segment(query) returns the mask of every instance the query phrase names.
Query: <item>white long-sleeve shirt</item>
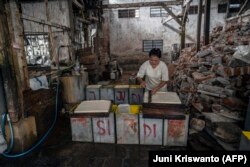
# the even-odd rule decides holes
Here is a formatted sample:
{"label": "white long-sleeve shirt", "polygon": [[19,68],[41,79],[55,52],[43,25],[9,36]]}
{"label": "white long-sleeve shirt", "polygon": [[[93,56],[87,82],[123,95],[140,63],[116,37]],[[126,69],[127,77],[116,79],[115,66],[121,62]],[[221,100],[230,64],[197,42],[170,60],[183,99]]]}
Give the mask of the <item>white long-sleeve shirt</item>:
{"label": "white long-sleeve shirt", "polygon": [[[169,80],[168,71],[167,65],[163,62],[161,60],[157,66],[158,67],[153,68],[150,64],[149,60],[145,62],[141,65],[141,66],[137,74],[137,77],[143,78],[145,75],[146,89],[151,90],[157,86],[162,82],[160,81],[167,81]],[[159,90],[163,91],[166,91],[166,85]]]}

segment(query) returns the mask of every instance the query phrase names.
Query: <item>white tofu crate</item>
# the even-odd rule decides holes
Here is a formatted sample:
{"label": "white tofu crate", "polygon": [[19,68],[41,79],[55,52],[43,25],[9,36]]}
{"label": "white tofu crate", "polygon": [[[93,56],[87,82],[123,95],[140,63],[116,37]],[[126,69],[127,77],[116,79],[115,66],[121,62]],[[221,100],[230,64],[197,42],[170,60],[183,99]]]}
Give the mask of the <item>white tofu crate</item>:
{"label": "white tofu crate", "polygon": [[72,139],[74,141],[92,142],[105,143],[115,143],[114,118],[114,113],[110,113],[111,105],[111,101],[105,100],[93,100],[91,101],[83,101],[76,109],[74,113],[71,117],[71,121]]}
{"label": "white tofu crate", "polygon": [[117,140],[117,144],[139,144],[139,129],[138,114],[121,113],[117,113],[116,116],[116,122]]}
{"label": "white tofu crate", "polygon": [[89,117],[71,117],[70,119],[71,123],[72,141],[87,142],[92,142],[93,140],[92,128],[91,123],[91,118]]}
{"label": "white tofu crate", "polygon": [[187,146],[188,129],[189,121],[189,115],[186,115],[184,120],[179,120],[165,119],[164,126],[164,145],[167,146]]}
{"label": "white tofu crate", "polygon": [[100,91],[101,85],[88,85],[86,88],[86,100],[100,100]]}
{"label": "white tofu crate", "polygon": [[163,119],[149,118],[143,118],[142,114],[140,114],[140,121],[140,144],[145,145],[162,145],[163,139]]}
{"label": "white tofu crate", "polygon": [[109,113],[109,116],[107,117],[94,117],[92,118],[93,124],[93,130],[94,142],[97,143],[115,143],[115,139],[114,122],[114,113]]}

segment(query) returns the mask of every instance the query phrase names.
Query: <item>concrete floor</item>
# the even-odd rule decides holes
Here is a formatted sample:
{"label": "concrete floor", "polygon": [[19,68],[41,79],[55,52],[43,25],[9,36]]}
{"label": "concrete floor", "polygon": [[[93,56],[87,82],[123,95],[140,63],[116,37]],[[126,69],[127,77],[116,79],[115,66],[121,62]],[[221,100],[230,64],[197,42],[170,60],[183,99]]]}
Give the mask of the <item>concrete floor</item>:
{"label": "concrete floor", "polygon": [[[222,150],[222,148],[218,145],[204,133],[191,136],[189,138],[187,147],[174,147],[166,148],[159,146],[133,145],[102,144],[92,143],[71,142],[71,133],[70,126],[69,117],[64,115],[65,116],[60,116],[55,128],[52,133],[46,141],[40,148],[28,155],[24,157],[15,159],[7,159],[3,157],[0,157],[0,167],[13,167],[17,166],[24,167],[49,167],[47,166],[56,167],[79,167],[77,166],[86,167],[148,167],[148,151],[153,150],[189,150]],[[202,139],[200,140],[198,136],[203,136],[202,138],[208,141],[201,143]]]}

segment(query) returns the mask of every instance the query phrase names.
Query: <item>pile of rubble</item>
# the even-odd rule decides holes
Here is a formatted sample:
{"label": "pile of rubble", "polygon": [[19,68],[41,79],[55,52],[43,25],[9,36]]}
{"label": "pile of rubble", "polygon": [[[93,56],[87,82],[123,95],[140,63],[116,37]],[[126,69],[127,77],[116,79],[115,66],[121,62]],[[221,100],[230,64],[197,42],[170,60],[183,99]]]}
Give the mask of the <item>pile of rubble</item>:
{"label": "pile of rubble", "polygon": [[[250,94],[250,29],[249,16],[246,22],[242,21],[239,24],[238,20],[229,23],[224,27],[220,27],[214,28],[211,37],[212,42],[208,45],[202,47],[198,54],[194,48],[185,48],[177,61],[176,69],[173,78],[174,91],[178,92],[183,104],[198,111],[204,117],[203,121],[207,124],[204,127],[217,139],[227,144],[238,143],[240,139],[241,131],[246,113]],[[228,149],[234,149],[234,146],[229,145]],[[192,121],[194,126],[198,121]]]}

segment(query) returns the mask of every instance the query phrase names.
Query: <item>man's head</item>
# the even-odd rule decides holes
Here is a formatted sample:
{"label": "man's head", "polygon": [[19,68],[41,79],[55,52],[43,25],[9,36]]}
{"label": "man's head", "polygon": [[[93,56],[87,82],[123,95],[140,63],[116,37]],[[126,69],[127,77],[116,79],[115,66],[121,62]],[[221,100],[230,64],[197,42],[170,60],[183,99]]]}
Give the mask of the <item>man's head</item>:
{"label": "man's head", "polygon": [[155,68],[160,62],[161,54],[161,50],[158,48],[153,48],[149,53],[149,61],[152,67]]}

